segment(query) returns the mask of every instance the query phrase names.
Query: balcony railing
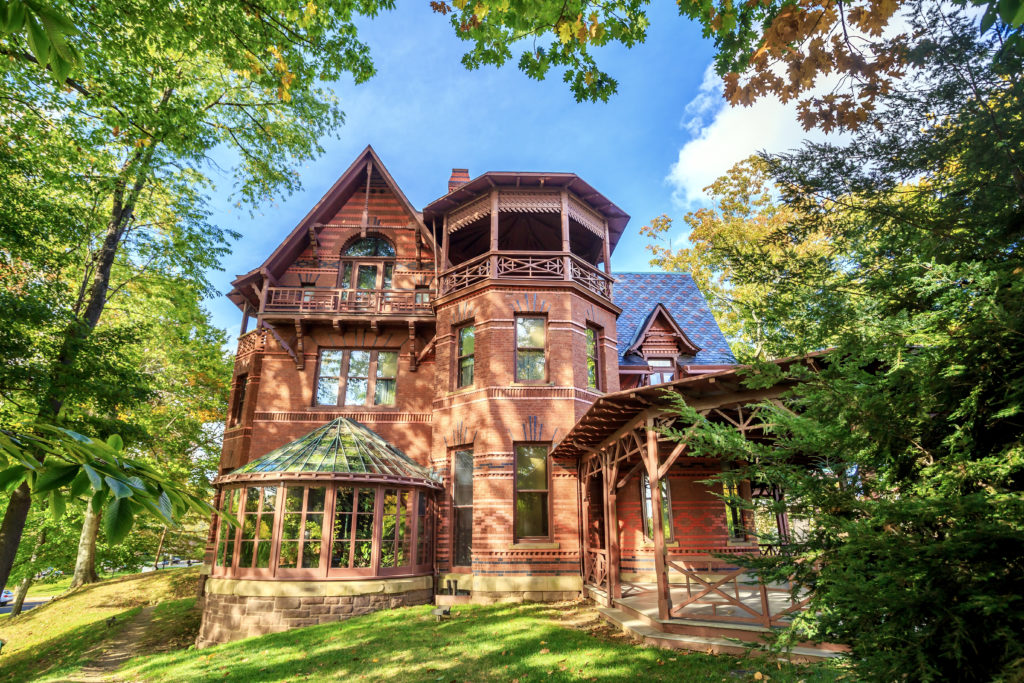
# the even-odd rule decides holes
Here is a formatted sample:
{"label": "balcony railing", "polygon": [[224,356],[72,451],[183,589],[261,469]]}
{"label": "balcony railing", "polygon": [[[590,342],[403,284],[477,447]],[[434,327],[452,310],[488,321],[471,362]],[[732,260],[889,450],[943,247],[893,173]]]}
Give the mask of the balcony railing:
{"label": "balcony railing", "polygon": [[440,294],[444,295],[486,280],[505,280],[534,279],[550,281],[569,281],[577,283],[591,291],[610,300],[612,295],[612,278],[573,254],[559,253],[517,252],[499,251],[485,253],[447,270],[440,278]]}
{"label": "balcony railing", "polygon": [[261,313],[290,313],[331,315],[354,314],[433,315],[430,299],[434,297],[431,290],[381,290],[293,287],[269,287]]}

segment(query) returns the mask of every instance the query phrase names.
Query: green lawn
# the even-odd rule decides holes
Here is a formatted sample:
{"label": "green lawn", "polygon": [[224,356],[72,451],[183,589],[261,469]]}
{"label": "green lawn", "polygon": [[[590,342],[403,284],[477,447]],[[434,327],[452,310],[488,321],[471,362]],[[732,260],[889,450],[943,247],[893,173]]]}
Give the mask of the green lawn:
{"label": "green lawn", "polygon": [[[68,593],[46,604],[11,619],[0,619],[0,639],[7,641],[0,656],[0,681],[62,680],[92,658],[97,648],[117,634],[118,630],[145,605],[158,603],[157,616],[162,610],[179,610],[183,616],[194,601],[187,597],[194,595],[198,571],[194,568],[125,576],[106,580]],[[105,620],[116,615],[116,625],[112,628],[107,627]],[[153,642],[170,639],[167,634],[152,637]],[[184,627],[190,622],[181,618],[177,623]]]}
{"label": "green lawn", "polygon": [[193,649],[133,659],[119,674],[129,680],[156,681],[281,681],[290,680],[501,681],[733,681],[763,680],[803,682],[836,681],[847,675],[837,663],[799,667],[772,661],[660,650],[638,646],[598,620],[592,608],[579,605],[549,605],[529,603],[520,605],[464,606],[453,609],[453,618],[438,624],[426,606],[384,611],[342,622],[253,638],[198,651]]}

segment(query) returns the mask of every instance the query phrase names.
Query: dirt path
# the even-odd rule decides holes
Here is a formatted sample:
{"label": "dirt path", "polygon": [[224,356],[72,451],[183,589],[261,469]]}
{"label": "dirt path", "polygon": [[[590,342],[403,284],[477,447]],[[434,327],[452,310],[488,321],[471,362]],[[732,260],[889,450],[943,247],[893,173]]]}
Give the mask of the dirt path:
{"label": "dirt path", "polygon": [[97,656],[77,672],[64,680],[70,683],[95,683],[104,682],[109,683],[120,680],[115,675],[116,670],[126,661],[137,654],[137,643],[146,630],[146,626],[150,622],[155,607],[151,605],[143,608],[120,632],[113,640],[103,643],[97,650]]}

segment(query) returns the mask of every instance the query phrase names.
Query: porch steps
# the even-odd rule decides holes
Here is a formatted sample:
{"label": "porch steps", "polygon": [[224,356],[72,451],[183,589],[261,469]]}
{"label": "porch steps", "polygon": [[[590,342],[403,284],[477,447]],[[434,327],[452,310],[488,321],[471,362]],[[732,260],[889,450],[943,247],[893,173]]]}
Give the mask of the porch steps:
{"label": "porch steps", "polygon": [[[666,632],[651,625],[647,620],[613,607],[597,607],[598,612],[612,624],[646,644],[667,649],[682,649],[708,653],[742,655],[746,653],[754,643],[744,642],[738,638],[705,636]],[[789,653],[788,659],[797,662],[814,662],[841,656],[841,653],[815,647],[795,647]],[[721,630],[721,624],[713,624],[717,630]]]}

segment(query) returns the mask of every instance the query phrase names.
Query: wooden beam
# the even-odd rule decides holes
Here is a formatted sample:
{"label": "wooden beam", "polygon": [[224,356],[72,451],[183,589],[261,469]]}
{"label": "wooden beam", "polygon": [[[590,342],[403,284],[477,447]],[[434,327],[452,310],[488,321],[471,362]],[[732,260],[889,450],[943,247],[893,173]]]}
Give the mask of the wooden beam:
{"label": "wooden beam", "polygon": [[604,233],[602,242],[603,260],[603,264],[606,275],[611,276],[610,253],[610,241],[607,220],[603,218],[603,233]]}
{"label": "wooden beam", "polygon": [[622,598],[621,587],[621,560],[619,546],[619,534],[617,510],[617,494],[613,483],[617,477],[618,469],[617,465],[611,465],[606,461],[604,468],[604,486],[606,506],[606,523],[608,558],[608,606],[612,606],[613,600]]}
{"label": "wooden beam", "polygon": [[417,364],[418,360],[416,348],[415,323],[414,321],[409,321],[408,325],[409,331],[409,337],[410,349],[409,358],[410,358],[409,365],[410,372],[415,372],[417,369]]}
{"label": "wooden beam", "polygon": [[368,213],[368,205],[373,164],[372,160],[368,160],[366,170],[367,168],[366,187],[364,198],[364,206],[362,214],[360,236],[366,237],[369,218]]}
{"label": "wooden beam", "polygon": [[660,620],[669,620],[671,609],[671,601],[666,562],[666,541],[665,537],[662,510],[662,498],[658,463],[659,459],[658,450],[658,433],[654,430],[654,420],[649,418],[646,422],[646,460],[652,500],[652,530],[654,539],[654,553],[656,577],[658,586],[657,591],[658,613]]}
{"label": "wooden beam", "polygon": [[616,483],[616,488],[622,488],[631,478],[635,474],[642,468],[646,466],[642,458],[638,463],[631,468],[629,472]]}
{"label": "wooden beam", "polygon": [[441,267],[442,271],[446,271],[451,267],[450,264],[449,252],[450,248],[450,235],[448,231],[448,214],[446,213],[443,218],[442,243],[442,248]]}
{"label": "wooden beam", "polygon": [[561,212],[560,210],[561,226],[561,251],[565,254],[564,259],[564,279],[568,281],[572,280],[570,249],[569,216],[568,213],[568,191],[562,187],[560,194]]}

